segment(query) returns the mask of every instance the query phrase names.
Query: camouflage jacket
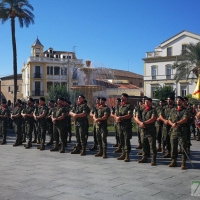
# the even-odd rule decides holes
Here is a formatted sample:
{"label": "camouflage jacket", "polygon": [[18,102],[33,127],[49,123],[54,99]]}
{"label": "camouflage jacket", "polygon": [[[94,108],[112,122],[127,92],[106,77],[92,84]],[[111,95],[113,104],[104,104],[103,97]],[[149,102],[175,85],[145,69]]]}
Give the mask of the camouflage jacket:
{"label": "camouflage jacket", "polygon": [[[148,120],[152,118],[154,115],[157,119],[157,114],[156,109],[155,109],[151,107],[148,111],[145,109],[142,111],[142,120],[143,122]],[[152,124],[145,124],[146,130],[151,129],[151,130],[155,128],[155,122],[150,123]]]}

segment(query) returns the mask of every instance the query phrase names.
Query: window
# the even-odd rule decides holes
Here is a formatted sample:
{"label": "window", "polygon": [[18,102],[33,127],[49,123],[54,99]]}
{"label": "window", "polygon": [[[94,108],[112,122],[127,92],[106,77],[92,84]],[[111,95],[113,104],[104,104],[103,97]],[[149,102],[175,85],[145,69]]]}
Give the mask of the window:
{"label": "window", "polygon": [[181,96],[183,97],[187,95],[187,90],[186,86],[181,86]]}
{"label": "window", "polygon": [[67,56],[67,59],[71,59],[71,56]]}
{"label": "window", "polygon": [[158,87],[154,86],[152,87],[151,88],[151,96],[153,99],[155,95],[155,91],[158,89],[156,88]]}
{"label": "window", "polygon": [[35,96],[40,96],[40,82],[36,81],[35,84]]}
{"label": "window", "polygon": [[65,57],[67,56],[63,56],[63,59],[67,58]]}
{"label": "window", "polygon": [[167,50],[167,56],[172,56],[172,47],[168,47]]}
{"label": "window", "polygon": [[187,75],[187,69],[184,65],[182,68],[182,78],[180,79],[186,79]]}
{"label": "window", "polygon": [[156,79],[157,71],[157,66],[152,66],[152,79]]}
{"label": "window", "polygon": [[143,85],[140,81],[139,86],[140,88],[144,86]]}
{"label": "window", "polygon": [[67,75],[67,68],[63,68],[65,67],[61,68],[61,75]]}
{"label": "window", "polygon": [[77,82],[73,82],[73,86],[75,86],[79,84]]}
{"label": "window", "polygon": [[60,86],[60,83],[58,82],[54,82],[54,87]]}
{"label": "window", "polygon": [[46,57],[49,57],[49,54],[47,54]]}
{"label": "window", "polygon": [[11,92],[11,88],[12,87],[8,86],[8,92]]}
{"label": "window", "polygon": [[17,90],[19,93],[19,86],[17,86]]}
{"label": "window", "polygon": [[53,75],[53,67],[51,65],[50,70],[50,75]]}
{"label": "window", "polygon": [[53,82],[47,82],[47,89],[48,93],[53,84]]}
{"label": "window", "polygon": [[77,74],[78,76],[77,72],[77,68],[75,67],[73,68],[72,79],[77,79]]}
{"label": "window", "polygon": [[60,75],[60,67],[54,67],[54,75]]}
{"label": "window", "polygon": [[51,67],[47,66],[47,75],[51,74],[50,73],[50,68]]}
{"label": "window", "polygon": [[187,45],[182,45],[182,54],[186,53],[186,49]]}
{"label": "window", "polygon": [[166,79],[171,79],[171,67],[172,66],[168,65],[166,67]]}

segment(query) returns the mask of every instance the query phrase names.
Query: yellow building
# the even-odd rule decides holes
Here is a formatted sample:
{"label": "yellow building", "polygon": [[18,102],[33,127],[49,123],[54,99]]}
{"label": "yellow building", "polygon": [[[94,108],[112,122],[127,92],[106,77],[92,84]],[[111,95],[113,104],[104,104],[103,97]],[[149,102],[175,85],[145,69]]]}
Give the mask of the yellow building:
{"label": "yellow building", "polygon": [[52,85],[56,85],[61,84],[66,85],[68,90],[69,90],[71,86],[78,84],[77,75],[77,69],[84,66],[82,59],[77,59],[75,52],[59,51],[55,51],[52,47],[43,52],[44,47],[41,43],[38,38],[31,47],[31,51],[32,49],[31,55],[28,59],[27,63],[23,65],[22,72],[22,93],[23,99],[27,100],[29,96],[37,100],[41,96],[47,96],[48,92],[48,88]]}

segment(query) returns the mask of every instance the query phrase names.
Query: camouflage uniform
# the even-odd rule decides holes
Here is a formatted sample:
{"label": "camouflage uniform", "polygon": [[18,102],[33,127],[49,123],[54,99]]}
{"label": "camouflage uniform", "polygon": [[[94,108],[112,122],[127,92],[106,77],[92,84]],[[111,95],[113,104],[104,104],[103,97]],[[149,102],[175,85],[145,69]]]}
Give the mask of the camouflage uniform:
{"label": "camouflage uniform", "polygon": [[[167,153],[164,157],[170,157],[171,148],[170,137],[170,133],[171,125],[163,123],[162,134],[162,138],[163,152],[164,154],[164,149],[166,145]],[[163,107],[163,110],[159,115],[161,114],[162,115],[164,119],[168,120],[171,110],[175,108],[175,105],[167,105]]]}
{"label": "camouflage uniform", "polygon": [[[44,146],[46,137],[46,132],[47,126],[46,119],[46,115],[43,117],[35,120],[38,122],[38,131],[40,134],[40,139],[41,145],[40,150],[44,150]],[[46,114],[48,113],[48,109],[46,105],[42,105],[44,106],[38,106],[38,108],[34,111],[36,116],[40,116],[41,115],[45,112]]]}
{"label": "camouflage uniform", "polygon": [[[121,119],[121,121],[117,127],[118,128],[119,136],[121,144],[122,152],[128,154],[130,154],[131,149],[131,145],[130,140],[132,137],[132,118],[128,118],[130,119]],[[126,104],[122,105],[120,105],[118,110],[116,111],[116,115],[119,116],[124,116],[129,114],[133,114],[133,108],[130,103],[127,102]]]}
{"label": "camouflage uniform", "polygon": [[[181,145],[186,151],[187,145],[187,128],[186,130],[187,123],[183,123],[185,124],[178,125],[178,128],[172,128],[171,131],[170,142],[171,140],[171,149],[172,147],[171,154],[171,158],[176,161],[178,156],[178,150],[177,152],[178,146],[179,141]],[[173,123],[175,123],[184,118],[188,118],[188,116],[189,116],[187,111],[183,106],[180,111],[175,108],[172,109],[169,116],[169,120]],[[182,155],[182,159],[186,160],[187,157],[184,151],[183,151]]]}
{"label": "camouflage uniform", "polygon": [[88,125],[87,112],[88,114],[87,105],[83,103],[82,104],[74,106],[71,111],[72,112],[76,114],[86,113],[85,114],[87,115],[84,117],[75,118],[74,129],[75,129],[76,143],[76,148],[74,153],[80,153],[81,146],[83,150],[84,149],[85,149],[87,142],[87,137]]}
{"label": "camouflage uniform", "polygon": [[[55,138],[56,146],[57,146],[59,142],[59,138],[60,136],[60,140],[62,147],[63,148],[64,148],[66,140],[65,139],[65,130],[66,132],[65,127],[65,118],[61,119],[63,120],[57,120],[55,124],[53,126],[54,140]],[[65,117],[66,113],[66,108],[62,106],[58,106],[54,109],[53,113],[53,117],[56,118],[57,118],[64,115]]]}
{"label": "camouflage uniform", "polygon": [[5,118],[1,116],[4,116],[9,115],[9,111],[7,107],[7,106],[5,107],[1,107],[0,110],[0,127],[1,133],[3,137],[3,142],[2,140],[1,144],[6,144],[7,129],[7,117]]}
{"label": "camouflage uniform", "polygon": [[[154,158],[155,158],[157,154],[156,147],[156,133],[155,122],[154,122],[150,124],[145,124],[145,128],[141,128],[141,140],[143,149],[143,158],[147,159],[147,158],[149,154],[149,147],[150,145],[150,150],[152,153]],[[157,113],[155,109],[151,107],[149,110],[145,110],[145,108],[142,113],[142,120],[143,122],[148,120],[152,118],[154,116],[156,116],[157,119]]]}
{"label": "camouflage uniform", "polygon": [[46,144],[49,145],[53,144],[54,139],[53,134],[53,123],[51,119],[51,115],[53,115],[54,111],[54,107],[48,109],[47,118],[47,129],[50,139],[50,141]]}
{"label": "camouflage uniform", "polygon": [[[36,143],[36,141],[39,145],[41,141],[40,142],[41,136],[39,126],[39,122],[38,121],[34,119],[33,131],[34,137],[34,141],[33,139],[32,143]],[[38,106],[34,106],[34,112],[37,117],[39,115]]]}
{"label": "camouflage uniform", "polygon": [[105,104],[104,106],[100,106],[97,108],[97,112],[98,118],[101,118],[106,115],[108,116],[107,119],[104,120],[96,123],[96,127],[97,139],[100,150],[101,151],[103,150],[105,153],[107,149],[107,139],[108,133],[107,124],[107,120],[110,115],[110,110]]}
{"label": "camouflage uniform", "polygon": [[21,132],[22,128],[22,120],[21,113],[23,108],[19,106],[18,106],[16,107],[15,107],[12,113],[12,115],[19,115],[19,117],[13,117],[13,126],[16,136],[16,140],[15,144],[17,144],[14,146],[19,146],[17,145],[21,144],[22,138]]}
{"label": "camouflage uniform", "polygon": [[[34,117],[28,117],[28,116],[24,119],[25,121],[25,133],[27,137],[28,141],[27,145],[24,147],[29,148],[33,145],[31,143],[32,141],[32,135],[34,123]],[[23,114],[30,114],[34,112],[34,106],[31,106],[27,105],[22,111]]]}

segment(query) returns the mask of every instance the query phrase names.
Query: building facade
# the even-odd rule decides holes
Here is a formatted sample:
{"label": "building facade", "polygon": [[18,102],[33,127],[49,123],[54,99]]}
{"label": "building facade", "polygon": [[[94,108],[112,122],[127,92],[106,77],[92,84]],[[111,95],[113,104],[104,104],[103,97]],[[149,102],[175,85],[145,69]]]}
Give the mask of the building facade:
{"label": "building facade", "polygon": [[22,72],[22,93],[25,100],[30,96],[35,99],[39,99],[40,96],[47,96],[49,88],[53,85],[55,86],[60,84],[65,85],[68,90],[69,90],[71,86],[76,85],[78,80],[77,77],[77,69],[83,66],[83,60],[76,58],[76,54],[73,52],[59,51],[55,51],[52,47],[43,52],[44,47],[41,43],[37,37],[35,43],[31,47],[31,55],[28,59],[27,63],[23,65]]}
{"label": "building facade", "polygon": [[155,90],[159,87],[167,86],[171,86],[172,90],[176,92],[176,96],[184,96],[190,94],[192,94],[196,86],[196,82],[192,82],[190,78],[186,81],[186,76],[181,79],[178,83],[175,82],[174,77],[176,70],[171,68],[174,63],[185,48],[187,44],[191,43],[195,44],[200,42],[200,35],[196,34],[187,31],[183,31],[163,42],[157,47],[156,46],[155,51],[151,52],[146,52],[146,58],[142,59],[144,60],[144,96],[148,96],[153,98]]}
{"label": "building facade", "polygon": [[[10,100],[12,104],[13,102],[14,104],[14,76],[12,75],[9,76],[1,77],[0,82],[0,96],[1,94],[0,98],[2,99],[6,99],[7,101]],[[23,75],[19,74],[17,76],[17,99],[22,99],[22,76]]]}

